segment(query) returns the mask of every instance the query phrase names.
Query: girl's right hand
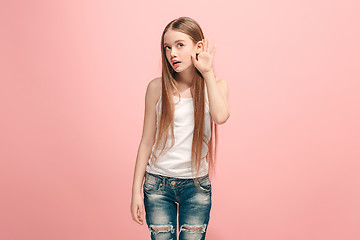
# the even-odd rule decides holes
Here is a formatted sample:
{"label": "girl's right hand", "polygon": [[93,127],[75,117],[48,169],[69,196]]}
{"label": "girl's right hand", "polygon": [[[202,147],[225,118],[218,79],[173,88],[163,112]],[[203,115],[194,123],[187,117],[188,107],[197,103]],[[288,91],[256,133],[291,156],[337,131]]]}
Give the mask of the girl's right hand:
{"label": "girl's right hand", "polygon": [[130,209],[130,211],[132,215],[132,219],[136,222],[141,225],[143,225],[144,221],[144,206],[142,196],[139,192],[139,194],[133,194],[132,197]]}

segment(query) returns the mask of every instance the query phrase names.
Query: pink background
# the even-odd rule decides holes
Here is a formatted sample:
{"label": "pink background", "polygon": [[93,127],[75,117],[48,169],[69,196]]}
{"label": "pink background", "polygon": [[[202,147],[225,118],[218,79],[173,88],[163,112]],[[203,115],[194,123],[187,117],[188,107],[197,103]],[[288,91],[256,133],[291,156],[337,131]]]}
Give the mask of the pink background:
{"label": "pink background", "polygon": [[231,115],[225,125],[219,125],[219,140],[217,173],[213,180],[213,203],[207,239],[282,240],[360,240],[360,143],[360,30],[360,1],[278,1],[100,1],[1,1],[0,6],[0,108],[1,112],[0,183],[0,240],[84,240],[115,239],[138,240],[149,239],[147,226],[134,223],[129,212],[133,170],[142,131],[145,93],[148,81],[160,75],[160,38],[163,29],[168,22],[180,16],[190,16],[199,22],[205,34],[217,47],[214,62],[215,74],[228,82]]}

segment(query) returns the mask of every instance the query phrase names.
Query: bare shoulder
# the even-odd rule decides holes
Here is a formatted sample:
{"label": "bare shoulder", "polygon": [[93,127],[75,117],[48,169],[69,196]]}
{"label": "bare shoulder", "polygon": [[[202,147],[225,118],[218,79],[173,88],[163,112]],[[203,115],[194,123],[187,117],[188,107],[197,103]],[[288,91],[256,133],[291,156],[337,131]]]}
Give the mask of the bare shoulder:
{"label": "bare shoulder", "polygon": [[148,100],[152,103],[156,103],[158,100],[160,96],[161,86],[161,77],[158,77],[153,79],[148,83],[147,90],[147,94],[146,92],[147,97],[147,101]]}
{"label": "bare shoulder", "polygon": [[144,121],[143,132],[141,142],[145,144],[150,147],[153,145],[155,137],[156,127],[156,104],[159,97],[160,96],[161,78],[154,78],[149,82],[146,90],[145,103],[145,108]]}
{"label": "bare shoulder", "polygon": [[159,87],[161,86],[161,77],[159,77],[152,79],[150,82],[151,84],[156,85]]}
{"label": "bare shoulder", "polygon": [[161,88],[161,77],[158,77],[151,80],[148,85],[148,90],[147,90],[152,97],[153,97],[153,101],[157,102],[159,100]]}

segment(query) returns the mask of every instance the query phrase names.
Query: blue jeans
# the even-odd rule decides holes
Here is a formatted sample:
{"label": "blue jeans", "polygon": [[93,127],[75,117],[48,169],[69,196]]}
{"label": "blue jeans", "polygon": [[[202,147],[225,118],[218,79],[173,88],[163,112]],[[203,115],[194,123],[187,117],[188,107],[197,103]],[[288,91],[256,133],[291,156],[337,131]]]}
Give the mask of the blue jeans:
{"label": "blue jeans", "polygon": [[169,177],[145,172],[145,179],[143,187],[144,197],[144,203],[146,214],[146,220],[150,233],[151,239],[156,240],[177,240],[177,213],[179,217],[179,240],[190,240],[194,239],[199,240],[205,239],[205,236],[210,216],[212,188],[211,187],[211,182],[208,175],[198,178],[198,183],[192,178],[186,179]]}

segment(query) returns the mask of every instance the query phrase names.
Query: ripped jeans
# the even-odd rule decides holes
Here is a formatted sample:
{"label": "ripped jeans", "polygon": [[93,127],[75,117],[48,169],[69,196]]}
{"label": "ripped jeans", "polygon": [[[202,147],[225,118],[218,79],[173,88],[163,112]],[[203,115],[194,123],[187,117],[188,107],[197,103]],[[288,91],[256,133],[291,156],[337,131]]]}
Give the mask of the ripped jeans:
{"label": "ripped jeans", "polygon": [[198,178],[198,184],[191,178],[187,179],[168,177],[151,173],[145,172],[145,179],[143,187],[144,197],[144,203],[146,215],[146,220],[150,233],[151,239],[156,240],[177,240],[177,213],[179,216],[179,240],[204,240],[210,216],[212,190],[211,189],[211,182],[208,175],[204,176]]}

